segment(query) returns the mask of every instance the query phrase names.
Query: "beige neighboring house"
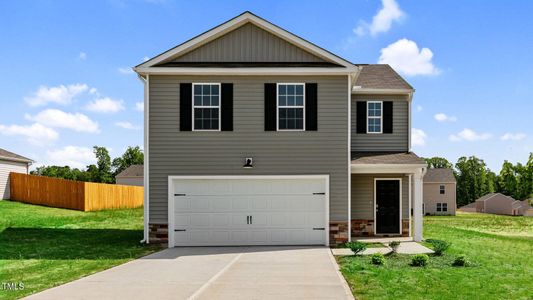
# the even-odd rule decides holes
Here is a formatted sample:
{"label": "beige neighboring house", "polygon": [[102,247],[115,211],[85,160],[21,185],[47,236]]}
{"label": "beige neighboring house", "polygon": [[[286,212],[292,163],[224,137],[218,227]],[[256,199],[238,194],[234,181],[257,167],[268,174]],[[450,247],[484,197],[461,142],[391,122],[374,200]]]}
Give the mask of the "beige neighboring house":
{"label": "beige neighboring house", "polygon": [[424,215],[455,215],[456,211],[456,180],[452,169],[438,168],[436,169],[428,169],[424,177],[424,188],[423,192],[424,210]]}
{"label": "beige neighboring house", "polygon": [[472,202],[457,209],[460,211],[465,212],[476,212],[476,202]]}
{"label": "beige neighboring house", "polygon": [[33,161],[33,160],[0,148],[0,199],[10,199],[10,189],[9,174],[12,172],[28,174],[29,168]]}
{"label": "beige neighboring house", "polygon": [[124,170],[116,176],[116,184],[122,185],[139,186],[143,186],[144,184],[144,169],[143,165],[132,165]]}
{"label": "beige neighboring house", "polygon": [[527,200],[520,201],[513,198],[509,196],[504,195],[500,193],[490,193],[480,198],[475,201],[476,208],[476,212],[503,215],[532,215],[532,209]]}

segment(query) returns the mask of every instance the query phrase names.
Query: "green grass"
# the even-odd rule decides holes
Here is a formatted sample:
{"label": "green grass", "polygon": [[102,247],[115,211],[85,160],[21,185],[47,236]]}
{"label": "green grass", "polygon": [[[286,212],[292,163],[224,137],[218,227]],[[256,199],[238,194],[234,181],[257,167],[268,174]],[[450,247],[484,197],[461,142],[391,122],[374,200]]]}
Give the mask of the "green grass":
{"label": "green grass", "polygon": [[[387,256],[387,264],[383,266],[372,266],[369,257],[344,257],[338,259],[341,266],[341,270],[351,287],[356,298],[361,299],[527,299],[533,299],[533,237],[531,233],[533,229],[533,218],[523,217],[491,216],[493,215],[460,213],[456,216],[442,217],[424,217],[424,237],[448,241],[452,245],[442,257],[430,256],[429,266],[423,267],[410,267],[411,256],[397,255]],[[473,264],[469,267],[455,267],[451,265],[455,257],[464,253]]]}
{"label": "green grass", "polygon": [[153,246],[143,246],[138,242],[143,238],[143,208],[95,212],[83,212],[52,208],[7,201],[0,201],[0,283],[13,282],[23,282],[25,289],[14,291],[0,289],[0,299],[14,299],[74,280],[148,254],[158,249]]}

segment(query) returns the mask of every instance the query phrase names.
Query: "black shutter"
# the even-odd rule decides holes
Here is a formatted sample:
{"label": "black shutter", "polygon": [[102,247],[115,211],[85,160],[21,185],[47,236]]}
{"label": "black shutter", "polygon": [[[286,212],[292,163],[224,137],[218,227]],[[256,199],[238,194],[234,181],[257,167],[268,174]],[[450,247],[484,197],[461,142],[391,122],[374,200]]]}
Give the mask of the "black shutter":
{"label": "black shutter", "polygon": [[277,131],[276,124],[277,124],[276,119],[277,116],[276,109],[277,108],[276,101],[277,96],[276,85],[275,83],[265,83],[264,88],[265,88],[264,95],[264,119],[265,131]]}
{"label": "black shutter", "polygon": [[367,131],[366,124],[367,126],[367,102],[363,101],[357,101],[356,112],[356,133],[366,133]]}
{"label": "black shutter", "polygon": [[393,102],[391,101],[384,101],[383,104],[383,133],[393,133]]}
{"label": "black shutter", "polygon": [[181,83],[180,86],[180,131],[191,131],[192,129],[192,83]]}
{"label": "black shutter", "polygon": [[222,83],[221,86],[221,131],[233,131],[233,83]]}
{"label": "black shutter", "polygon": [[317,83],[306,83],[305,88],[305,131],[317,131]]}

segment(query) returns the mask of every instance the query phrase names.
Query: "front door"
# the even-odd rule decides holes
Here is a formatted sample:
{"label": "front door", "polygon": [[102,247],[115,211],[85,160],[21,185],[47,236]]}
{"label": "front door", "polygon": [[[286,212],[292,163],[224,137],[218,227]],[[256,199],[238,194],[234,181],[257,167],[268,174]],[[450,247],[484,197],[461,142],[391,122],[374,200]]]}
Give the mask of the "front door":
{"label": "front door", "polygon": [[400,234],[400,180],[396,179],[391,180],[376,180],[375,185],[376,201],[375,205],[376,217],[376,234]]}

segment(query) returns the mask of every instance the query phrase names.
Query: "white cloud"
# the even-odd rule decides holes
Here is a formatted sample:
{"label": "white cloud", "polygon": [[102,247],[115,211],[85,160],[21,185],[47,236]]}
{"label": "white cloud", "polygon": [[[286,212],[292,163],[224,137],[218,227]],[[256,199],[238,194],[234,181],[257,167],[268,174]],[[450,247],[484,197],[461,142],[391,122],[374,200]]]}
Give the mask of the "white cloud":
{"label": "white cloud", "polygon": [[115,125],[122,128],[127,129],[135,130],[139,130],[141,128],[138,126],[136,126],[130,123],[130,122],[125,121],[123,122],[116,122]]}
{"label": "white cloud", "polygon": [[391,27],[392,23],[399,21],[406,15],[400,8],[398,4],[395,0],[382,0],[382,4],[383,6],[372,19],[371,25],[364,21],[360,21],[358,26],[353,30],[356,35],[362,36],[368,33],[374,36],[382,32],[387,32]]}
{"label": "white cloud", "polygon": [[47,109],[40,112],[34,116],[26,115],[26,119],[31,120],[49,127],[64,128],[73,130],[79,132],[84,132],[95,133],[99,132],[98,126],[97,122],[93,121],[85,115],[80,113],[67,113],[63,111],[56,109]]}
{"label": "white cloud", "polygon": [[411,144],[414,146],[425,146],[426,144],[426,140],[427,136],[426,134],[423,130],[415,128],[412,128],[411,133]]}
{"label": "white cloud", "polygon": [[25,126],[19,125],[10,125],[8,126],[0,124],[0,134],[8,136],[20,136],[25,138],[30,143],[34,145],[41,146],[49,143],[58,139],[59,135],[56,131],[50,128],[43,126],[42,124],[34,123],[35,124]]}
{"label": "white cloud", "polygon": [[504,141],[508,140],[512,140],[517,141],[522,140],[526,138],[526,134],[522,133],[505,133],[504,135],[499,138]]}
{"label": "white cloud", "polygon": [[137,102],[135,105],[135,110],[143,112],[141,111],[144,111],[144,102]]}
{"label": "white cloud", "polygon": [[453,122],[457,121],[457,118],[454,116],[449,116],[443,113],[438,113],[434,115],[434,119],[438,121],[439,122],[444,122],[448,121],[449,122]]}
{"label": "white cloud", "polygon": [[417,105],[416,107],[416,111],[419,112],[420,112],[424,109],[423,108],[421,105]]}
{"label": "white cloud", "polygon": [[118,72],[125,75],[129,75],[134,74],[134,73],[133,69],[129,68],[124,68],[120,67],[122,68],[118,68]]}
{"label": "white cloud", "polygon": [[478,133],[470,129],[466,128],[457,134],[453,134],[449,136],[450,141],[480,141],[489,139],[493,136],[492,135],[488,133]]}
{"label": "white cloud", "polygon": [[78,58],[81,60],[86,60],[87,58],[87,54],[84,52],[80,52]]}
{"label": "white cloud", "polygon": [[108,97],[104,97],[104,98],[95,99],[86,105],[85,108],[86,109],[90,111],[101,113],[115,113],[124,109],[123,101],[121,100],[114,100]]}
{"label": "white cloud", "polygon": [[86,167],[87,165],[96,163],[96,159],[92,149],[85,147],[71,146],[67,146],[63,148],[50,151],[47,151],[47,160],[45,164],[47,165],[68,166],[81,169]]}
{"label": "white cloud", "polygon": [[49,103],[54,103],[63,105],[70,104],[73,98],[82,93],[88,90],[90,88],[85,84],[76,83],[78,84],[67,85],[69,86],[61,85],[54,87],[40,86],[36,92],[31,96],[25,97],[25,101],[31,106],[41,106],[45,105]]}
{"label": "white cloud", "polygon": [[435,67],[432,62],[433,54],[429,48],[424,48],[420,49],[415,42],[404,38],[397,41],[380,50],[381,54],[377,63],[391,65],[395,70],[408,76],[425,75],[436,75],[440,73],[440,70]]}

